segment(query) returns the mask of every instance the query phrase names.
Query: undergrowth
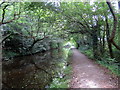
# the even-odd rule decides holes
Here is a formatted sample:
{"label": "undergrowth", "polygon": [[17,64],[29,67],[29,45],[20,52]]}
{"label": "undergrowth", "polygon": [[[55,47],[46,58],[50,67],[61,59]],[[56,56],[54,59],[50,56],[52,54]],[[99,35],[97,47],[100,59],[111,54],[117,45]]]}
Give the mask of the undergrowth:
{"label": "undergrowth", "polygon": [[[100,63],[100,65],[105,67],[109,69],[112,73],[118,76],[120,76],[120,72],[119,67],[120,64],[118,62],[115,58],[113,59],[109,57],[106,55],[102,57],[101,58],[100,56],[101,60],[96,60],[99,65]],[[89,50],[79,50],[86,55],[91,59],[94,59],[92,52],[92,49],[87,49]]]}
{"label": "undergrowth", "polygon": [[71,67],[69,65],[67,68],[66,66],[66,70],[65,68],[62,74],[63,74],[63,78],[62,76],[60,77],[54,78],[50,86],[50,88],[69,88],[70,76]]}
{"label": "undergrowth", "polygon": [[[68,56],[66,56],[66,60],[63,61],[65,62],[59,63],[59,65],[58,74],[56,78],[53,79],[52,83],[51,83],[49,88],[69,88],[69,84],[71,76],[70,78],[70,76],[72,67],[70,65],[71,51],[69,50],[66,50],[64,51],[69,54],[65,54]],[[49,90],[49,89],[48,88],[48,90]]]}

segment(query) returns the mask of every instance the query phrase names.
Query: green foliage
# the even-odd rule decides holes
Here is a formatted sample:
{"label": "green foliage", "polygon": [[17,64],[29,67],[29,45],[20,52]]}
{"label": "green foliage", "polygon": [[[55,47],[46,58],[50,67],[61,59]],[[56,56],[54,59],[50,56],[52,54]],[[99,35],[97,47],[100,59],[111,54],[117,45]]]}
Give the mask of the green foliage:
{"label": "green foliage", "polygon": [[77,47],[76,41],[72,38],[71,37],[70,42],[73,46]]}
{"label": "green foliage", "polygon": [[53,81],[50,87],[51,88],[68,88],[68,81],[64,79],[56,78],[54,79],[53,80]]}
{"label": "green foliage", "polygon": [[107,58],[105,58],[101,61],[97,61],[98,63],[106,67],[110,70],[113,71],[111,72],[117,75],[120,76],[119,64],[118,62],[117,64],[115,59]]}
{"label": "green foliage", "polygon": [[[50,83],[50,88],[69,88],[69,84],[70,80],[71,68],[72,70],[71,66],[67,66],[66,68],[60,69],[64,71],[60,74],[62,74],[65,76],[61,77],[61,76],[57,78],[54,78],[51,84]],[[64,66],[63,65],[63,67],[64,67]]]}
{"label": "green foliage", "polygon": [[89,56],[90,59],[94,59],[92,49],[87,49],[89,50],[81,51],[81,52],[88,56]]}
{"label": "green foliage", "polygon": [[[24,55],[32,53],[41,52],[43,52],[53,48],[57,48],[62,47],[64,43],[61,42],[66,41],[65,44],[66,44],[70,43],[70,47],[71,46],[79,47],[80,51],[90,57],[88,58],[94,59],[94,55],[97,54],[98,58],[95,60],[99,60],[98,63],[106,67],[111,70],[114,74],[120,75],[120,70],[118,70],[119,61],[120,55],[120,51],[118,51],[113,47],[112,47],[115,59],[111,59],[109,56],[109,49],[107,39],[110,35],[107,35],[106,23],[110,24],[109,25],[109,30],[110,34],[112,30],[113,19],[112,16],[109,11],[106,3],[104,2],[95,2],[95,4],[91,5],[89,3],[85,2],[59,2],[61,3],[53,2],[6,2],[2,4],[1,3],[0,10],[1,16],[0,16],[1,21],[2,19],[4,20],[0,22],[1,25],[1,22],[9,22],[7,23],[2,25],[3,27],[2,31],[3,37],[3,38],[7,36],[8,34],[13,33],[13,35],[7,38],[3,43],[3,57],[8,57],[8,58],[16,56],[21,54]],[[61,61],[58,65],[59,67],[57,72],[55,72],[59,75],[55,78],[54,78],[52,84],[51,82],[50,88],[68,88],[69,78],[71,70],[71,69],[70,65],[69,67],[70,61],[65,60]],[[117,33],[115,39],[114,37],[115,43],[116,41],[119,47],[120,45],[120,27],[118,27],[117,28]],[[68,54],[65,54],[65,59],[66,59],[72,54],[69,47],[69,49],[65,49],[63,52]],[[10,43],[15,43],[10,46],[11,45],[8,45],[8,49],[5,45],[6,41],[10,41]],[[120,25],[120,18],[118,18],[118,26]],[[18,41],[20,41],[20,43],[16,44]],[[108,22],[106,22],[106,19],[108,19]],[[94,49],[94,45],[96,49],[95,51]],[[117,16],[120,17],[119,13]],[[4,6],[8,5],[6,8]],[[15,36],[17,34],[19,37]],[[96,45],[93,44],[95,43]]]}
{"label": "green foliage", "polygon": [[2,52],[3,56],[3,57],[10,58],[14,57],[15,56],[20,55],[16,53],[11,51],[6,51],[8,52],[4,51]]}
{"label": "green foliage", "polygon": [[[111,69],[111,72],[119,76],[120,76],[120,72],[119,67],[120,63],[119,65],[118,60],[114,59],[116,58],[113,59],[109,57],[107,56],[109,55],[101,57],[100,56],[101,60],[98,59],[96,60],[98,64],[99,64],[109,69],[110,71]],[[81,52],[88,56],[89,58],[95,60],[93,56],[92,49],[87,49],[89,50],[82,50]]]}
{"label": "green foliage", "polygon": [[58,64],[59,67],[57,71],[57,78],[54,78],[51,84],[50,83],[50,88],[69,88],[70,76],[72,68],[69,64],[70,64],[69,61],[70,63],[70,56],[69,58],[67,57],[72,55],[71,54],[69,51],[69,49],[65,49],[63,50],[64,52],[65,54],[66,52],[65,57],[64,59],[66,59],[62,62]]}
{"label": "green foliage", "polygon": [[51,43],[51,48],[57,48],[58,47],[58,43],[56,42],[51,42],[52,44]]}
{"label": "green foliage", "polygon": [[119,61],[120,55],[120,51],[116,50],[113,52],[116,54],[114,54],[117,61],[119,62],[120,60]]}

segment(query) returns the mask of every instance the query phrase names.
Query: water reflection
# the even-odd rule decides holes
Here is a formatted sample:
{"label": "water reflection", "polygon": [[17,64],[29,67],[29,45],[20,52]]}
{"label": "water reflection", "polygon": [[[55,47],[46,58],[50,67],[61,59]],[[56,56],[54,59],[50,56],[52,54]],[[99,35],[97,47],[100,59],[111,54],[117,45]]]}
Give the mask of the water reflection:
{"label": "water reflection", "polygon": [[65,60],[67,55],[66,55],[67,53],[62,50],[56,49],[58,50],[52,50],[45,53],[39,53],[32,56],[27,56],[14,58],[13,60],[9,61],[3,62],[3,70],[2,68],[3,72],[2,75],[3,88],[43,88],[51,82],[53,77],[56,75],[57,75],[59,67],[60,62],[66,61]]}

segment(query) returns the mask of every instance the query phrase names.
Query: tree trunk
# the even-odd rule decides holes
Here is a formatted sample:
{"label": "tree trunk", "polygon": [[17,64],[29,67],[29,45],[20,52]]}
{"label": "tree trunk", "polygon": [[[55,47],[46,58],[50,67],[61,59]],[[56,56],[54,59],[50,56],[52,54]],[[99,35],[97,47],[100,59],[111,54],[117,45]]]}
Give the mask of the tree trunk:
{"label": "tree trunk", "polygon": [[94,29],[93,32],[93,37],[92,35],[93,41],[93,54],[95,59],[99,58],[98,57],[98,41],[97,30]]}
{"label": "tree trunk", "polygon": [[107,3],[109,8],[114,20],[113,21],[113,29],[110,37],[109,38],[110,43],[114,45],[119,51],[120,49],[120,47],[116,44],[114,40],[116,32],[117,24],[117,17],[116,17],[114,12],[112,8],[111,2],[108,0],[107,0],[106,4]]}
{"label": "tree trunk", "polygon": [[102,50],[103,48],[102,53],[106,52],[105,51],[105,31],[102,38]]}
{"label": "tree trunk", "polygon": [[110,41],[109,40],[110,34],[108,21],[107,16],[106,19],[106,34],[108,46],[109,52],[111,58],[114,58],[112,47],[112,45]]}

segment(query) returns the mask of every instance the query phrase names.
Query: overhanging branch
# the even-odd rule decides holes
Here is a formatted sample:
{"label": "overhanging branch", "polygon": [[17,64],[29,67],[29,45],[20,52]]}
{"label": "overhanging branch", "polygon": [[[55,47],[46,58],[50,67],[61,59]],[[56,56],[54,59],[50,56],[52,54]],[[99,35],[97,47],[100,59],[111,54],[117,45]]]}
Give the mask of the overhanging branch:
{"label": "overhanging branch", "polygon": [[120,47],[116,44],[114,40],[117,26],[117,17],[116,17],[114,12],[112,8],[111,2],[108,0],[106,0],[106,2],[109,8],[114,20],[113,21],[113,28],[112,33],[109,39],[109,43],[110,41],[119,51],[120,49]]}

